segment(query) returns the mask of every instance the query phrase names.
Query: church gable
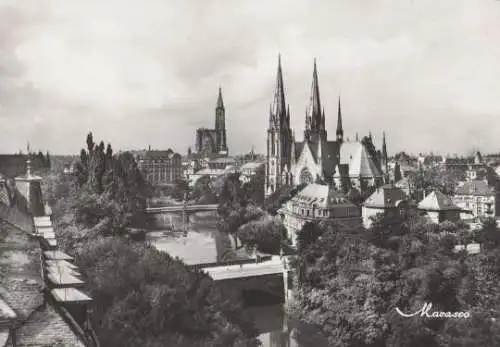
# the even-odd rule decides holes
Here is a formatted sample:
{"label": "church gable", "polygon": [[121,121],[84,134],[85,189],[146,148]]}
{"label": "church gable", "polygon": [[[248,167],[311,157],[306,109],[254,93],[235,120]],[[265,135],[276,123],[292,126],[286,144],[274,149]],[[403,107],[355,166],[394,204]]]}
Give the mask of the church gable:
{"label": "church gable", "polygon": [[294,169],[293,167],[293,174],[294,180],[296,185],[306,182],[313,183],[316,179],[317,176],[322,176],[322,172],[321,172],[314,155],[308,143],[304,141],[304,145],[297,161]]}

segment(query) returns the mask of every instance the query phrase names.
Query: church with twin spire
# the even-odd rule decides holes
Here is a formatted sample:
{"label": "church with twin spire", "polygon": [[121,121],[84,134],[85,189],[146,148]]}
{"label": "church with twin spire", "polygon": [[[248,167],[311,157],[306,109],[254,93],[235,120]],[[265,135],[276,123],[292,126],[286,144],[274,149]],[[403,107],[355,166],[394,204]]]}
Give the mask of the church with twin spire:
{"label": "church with twin spire", "polygon": [[303,141],[297,141],[290,124],[291,115],[289,106],[286,102],[283,75],[280,56],[279,55],[275,92],[269,112],[269,123],[267,133],[267,155],[265,187],[266,196],[271,195],[282,186],[288,185],[294,186],[306,183],[318,183],[327,184],[346,193],[355,188],[361,193],[365,192],[371,187],[377,187],[384,182],[381,165],[358,139],[351,141],[344,139],[344,132],[340,97],[338,104],[335,140],[328,140],[325,111],[321,104],[316,59],[314,60],[313,75],[309,104],[306,110],[303,137]]}

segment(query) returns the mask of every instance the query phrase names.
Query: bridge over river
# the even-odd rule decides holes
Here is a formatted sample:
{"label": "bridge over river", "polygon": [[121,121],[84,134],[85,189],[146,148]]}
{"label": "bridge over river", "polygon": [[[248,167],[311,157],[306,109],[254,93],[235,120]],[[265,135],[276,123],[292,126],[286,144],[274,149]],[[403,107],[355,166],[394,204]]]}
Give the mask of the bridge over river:
{"label": "bridge over river", "polygon": [[291,292],[291,285],[289,275],[289,261],[287,256],[266,256],[259,259],[249,259],[213,264],[196,264],[189,267],[199,269],[207,274],[216,281],[230,281],[234,284],[237,281],[242,291],[252,290],[257,291],[263,290],[277,294],[287,302]]}
{"label": "bridge over river", "polygon": [[174,205],[158,207],[150,207],[146,208],[146,213],[150,214],[169,213],[183,213],[183,212],[187,213],[208,212],[215,212],[219,209],[217,204],[199,204],[197,205],[183,204],[181,205]]}

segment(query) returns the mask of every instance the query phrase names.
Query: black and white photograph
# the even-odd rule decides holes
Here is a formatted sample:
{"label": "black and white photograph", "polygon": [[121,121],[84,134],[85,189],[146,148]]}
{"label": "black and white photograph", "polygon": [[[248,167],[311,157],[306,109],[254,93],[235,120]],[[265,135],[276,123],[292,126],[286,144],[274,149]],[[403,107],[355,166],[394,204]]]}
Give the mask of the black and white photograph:
{"label": "black and white photograph", "polygon": [[500,347],[500,0],[0,0],[0,347]]}

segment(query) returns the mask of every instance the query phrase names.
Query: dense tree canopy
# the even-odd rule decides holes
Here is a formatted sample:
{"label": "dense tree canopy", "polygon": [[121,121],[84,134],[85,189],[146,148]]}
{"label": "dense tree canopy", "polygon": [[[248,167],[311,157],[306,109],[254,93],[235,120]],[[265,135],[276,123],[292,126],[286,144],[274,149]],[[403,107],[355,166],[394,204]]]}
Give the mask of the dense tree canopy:
{"label": "dense tree canopy", "polygon": [[134,242],[123,236],[128,228],[144,220],[144,209],[152,191],[138,170],[133,156],[129,153],[114,154],[109,144],[106,150],[103,141],[96,145],[90,132],[87,138],[87,148],[82,150],[77,165],[76,176],[53,174],[44,180],[44,192],[53,204],[55,229],[59,245],[75,256],[80,269],[86,280],[87,288],[94,298],[92,321],[103,346],[183,346],[187,347],[230,346],[248,347],[257,345],[256,332],[250,319],[242,315],[240,303],[227,288],[222,288],[204,274],[188,270],[184,264],[141,242]]}
{"label": "dense tree canopy", "polygon": [[[416,215],[405,219],[393,220],[378,217],[369,231],[358,230],[329,221],[305,226],[299,237],[300,252],[293,265],[297,272],[299,289],[291,312],[302,321],[318,327],[328,339],[331,346],[353,347],[446,346],[461,346],[498,345],[500,339],[499,310],[499,261],[500,249],[496,243],[490,244],[490,250],[484,250],[480,255],[467,255],[463,252],[453,253],[453,245],[459,243],[455,236],[461,227],[448,222],[440,225],[431,225]],[[431,312],[438,311],[450,312],[465,311],[470,312],[471,319],[413,317],[405,318],[396,313],[395,307],[406,313],[418,312],[426,302],[432,304]],[[497,227],[489,223],[483,229]]]}

